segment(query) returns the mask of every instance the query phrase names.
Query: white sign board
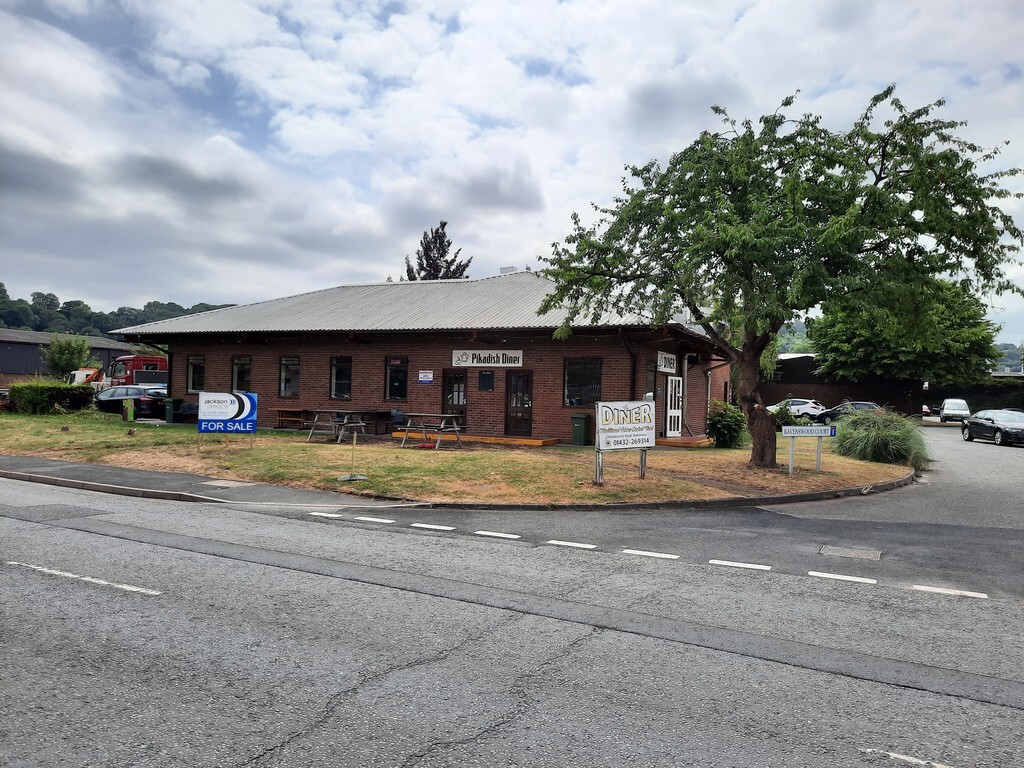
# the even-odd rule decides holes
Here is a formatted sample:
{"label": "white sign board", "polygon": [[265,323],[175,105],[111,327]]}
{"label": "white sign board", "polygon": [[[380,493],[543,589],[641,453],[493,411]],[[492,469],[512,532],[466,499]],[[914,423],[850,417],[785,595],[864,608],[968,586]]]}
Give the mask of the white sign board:
{"label": "white sign board", "polygon": [[782,437],[836,437],[836,428],[834,424],[827,426],[782,426]]}
{"label": "white sign board", "polygon": [[433,383],[433,370],[419,370],[418,373],[418,383]]}
{"label": "white sign board", "polygon": [[452,351],[452,367],[499,367],[516,368],[523,367],[524,354],[522,350],[457,350]]}
{"label": "white sign board", "polygon": [[617,402],[598,402],[596,409],[596,420],[597,450],[605,451],[654,448],[656,443],[655,403],[650,401],[621,401]]}
{"label": "white sign board", "polygon": [[258,398],[256,393],[220,393],[200,392],[198,404],[198,433],[244,433],[255,434],[257,425],[257,406]]}
{"label": "white sign board", "polygon": [[674,375],[677,371],[677,356],[662,352],[658,352],[657,365],[657,370],[660,372],[666,372]]}

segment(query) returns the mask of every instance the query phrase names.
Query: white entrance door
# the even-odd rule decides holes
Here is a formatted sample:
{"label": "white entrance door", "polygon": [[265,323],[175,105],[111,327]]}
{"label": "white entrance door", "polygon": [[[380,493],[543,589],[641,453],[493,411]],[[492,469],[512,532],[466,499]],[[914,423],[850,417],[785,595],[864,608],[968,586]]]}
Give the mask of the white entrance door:
{"label": "white entrance door", "polygon": [[678,437],[682,436],[683,408],[683,377],[667,377],[666,402],[666,416],[665,437]]}

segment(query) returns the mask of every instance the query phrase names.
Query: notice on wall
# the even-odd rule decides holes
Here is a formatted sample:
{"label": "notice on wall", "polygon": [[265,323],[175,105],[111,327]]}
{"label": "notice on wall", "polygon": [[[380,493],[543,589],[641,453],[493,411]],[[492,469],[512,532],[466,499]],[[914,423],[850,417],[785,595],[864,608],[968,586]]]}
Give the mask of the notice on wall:
{"label": "notice on wall", "polygon": [[655,403],[650,401],[621,401],[617,402],[598,402],[596,409],[596,422],[597,450],[604,451],[654,448],[656,443]]}
{"label": "notice on wall", "polygon": [[422,384],[427,383],[432,383],[434,379],[433,372],[432,370],[418,370],[418,382]]}
{"label": "notice on wall", "polygon": [[663,372],[675,375],[677,371],[677,356],[663,352],[658,352],[657,361],[657,369],[659,372]]}
{"label": "notice on wall", "polygon": [[216,393],[199,392],[198,433],[243,434],[252,434],[256,433],[257,411],[257,393]]}

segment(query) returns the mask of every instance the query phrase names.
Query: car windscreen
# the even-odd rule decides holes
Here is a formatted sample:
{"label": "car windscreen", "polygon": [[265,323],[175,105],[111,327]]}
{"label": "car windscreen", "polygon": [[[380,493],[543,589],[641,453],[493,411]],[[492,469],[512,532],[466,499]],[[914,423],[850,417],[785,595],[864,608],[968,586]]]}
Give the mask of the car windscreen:
{"label": "car windscreen", "polygon": [[952,409],[963,410],[969,410],[966,401],[962,400],[947,400],[945,407],[948,410]]}

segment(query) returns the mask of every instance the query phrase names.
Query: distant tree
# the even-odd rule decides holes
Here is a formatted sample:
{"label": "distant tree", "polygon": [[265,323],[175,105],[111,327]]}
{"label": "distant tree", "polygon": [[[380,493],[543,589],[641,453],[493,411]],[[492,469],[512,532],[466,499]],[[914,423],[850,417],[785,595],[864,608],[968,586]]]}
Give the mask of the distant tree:
{"label": "distant tree", "polygon": [[416,264],[415,269],[407,255],[405,259],[406,269],[406,278],[411,281],[418,280],[444,280],[465,278],[472,259],[461,262],[457,259],[461,252],[461,248],[449,257],[452,242],[445,232],[447,221],[441,221],[439,227],[425,231],[421,239],[420,246],[416,253]]}
{"label": "distant tree", "polygon": [[917,316],[908,326],[906,309],[879,304],[847,304],[841,300],[825,307],[822,317],[808,321],[809,336],[817,352],[818,371],[834,379],[857,381],[868,378],[883,378],[895,380],[925,380],[947,384],[970,384],[984,379],[1002,356],[994,341],[999,327],[986,319],[986,305],[961,284],[943,280],[935,280],[921,286],[912,310]]}
{"label": "distant tree", "polygon": [[61,304],[58,297],[52,293],[33,292],[31,295],[31,303],[34,309],[38,310],[43,309],[55,311],[59,310]]}
{"label": "distant tree", "polygon": [[90,348],[88,340],[82,336],[74,335],[68,335],[64,336],[54,335],[48,347],[44,347],[42,351],[43,360],[49,374],[54,377],[62,379],[72,372],[80,368],[85,367],[90,357]]}
{"label": "distant tree", "polygon": [[0,300],[5,301],[10,299],[9,295],[4,283],[0,282]]}
{"label": "distant tree", "polygon": [[25,301],[20,299],[5,302],[6,307],[3,311],[3,320],[7,327],[15,329],[35,330],[35,325],[36,317],[30,305]]}
{"label": "distant tree", "polygon": [[818,306],[845,295],[851,303],[882,301],[893,308],[907,308],[920,282],[943,274],[968,282],[980,293],[1024,292],[1003,267],[1015,264],[1024,235],[1001,204],[1021,195],[1002,186],[1021,173],[1020,169],[991,169],[999,149],[987,150],[956,135],[963,122],[937,118],[942,101],[908,110],[889,87],[872,98],[862,115],[845,132],[824,127],[821,116],[785,117],[795,99],[787,97],[778,111],[756,120],[734,121],[723,108],[713,108],[726,124],[720,133],[705,132],[662,167],[657,161],[628,169],[622,192],[611,207],[595,207],[602,217],[592,226],[573,213],[571,234],[554,246],[543,273],[557,284],[539,311],[562,307],[568,310],[559,337],[568,336],[577,317],[594,318],[609,310],[646,313],[657,326],[685,309],[704,330],[717,353],[739,369],[738,398],[752,437],[750,467],[777,467],[775,421],[760,397],[761,358],[781,328]]}

